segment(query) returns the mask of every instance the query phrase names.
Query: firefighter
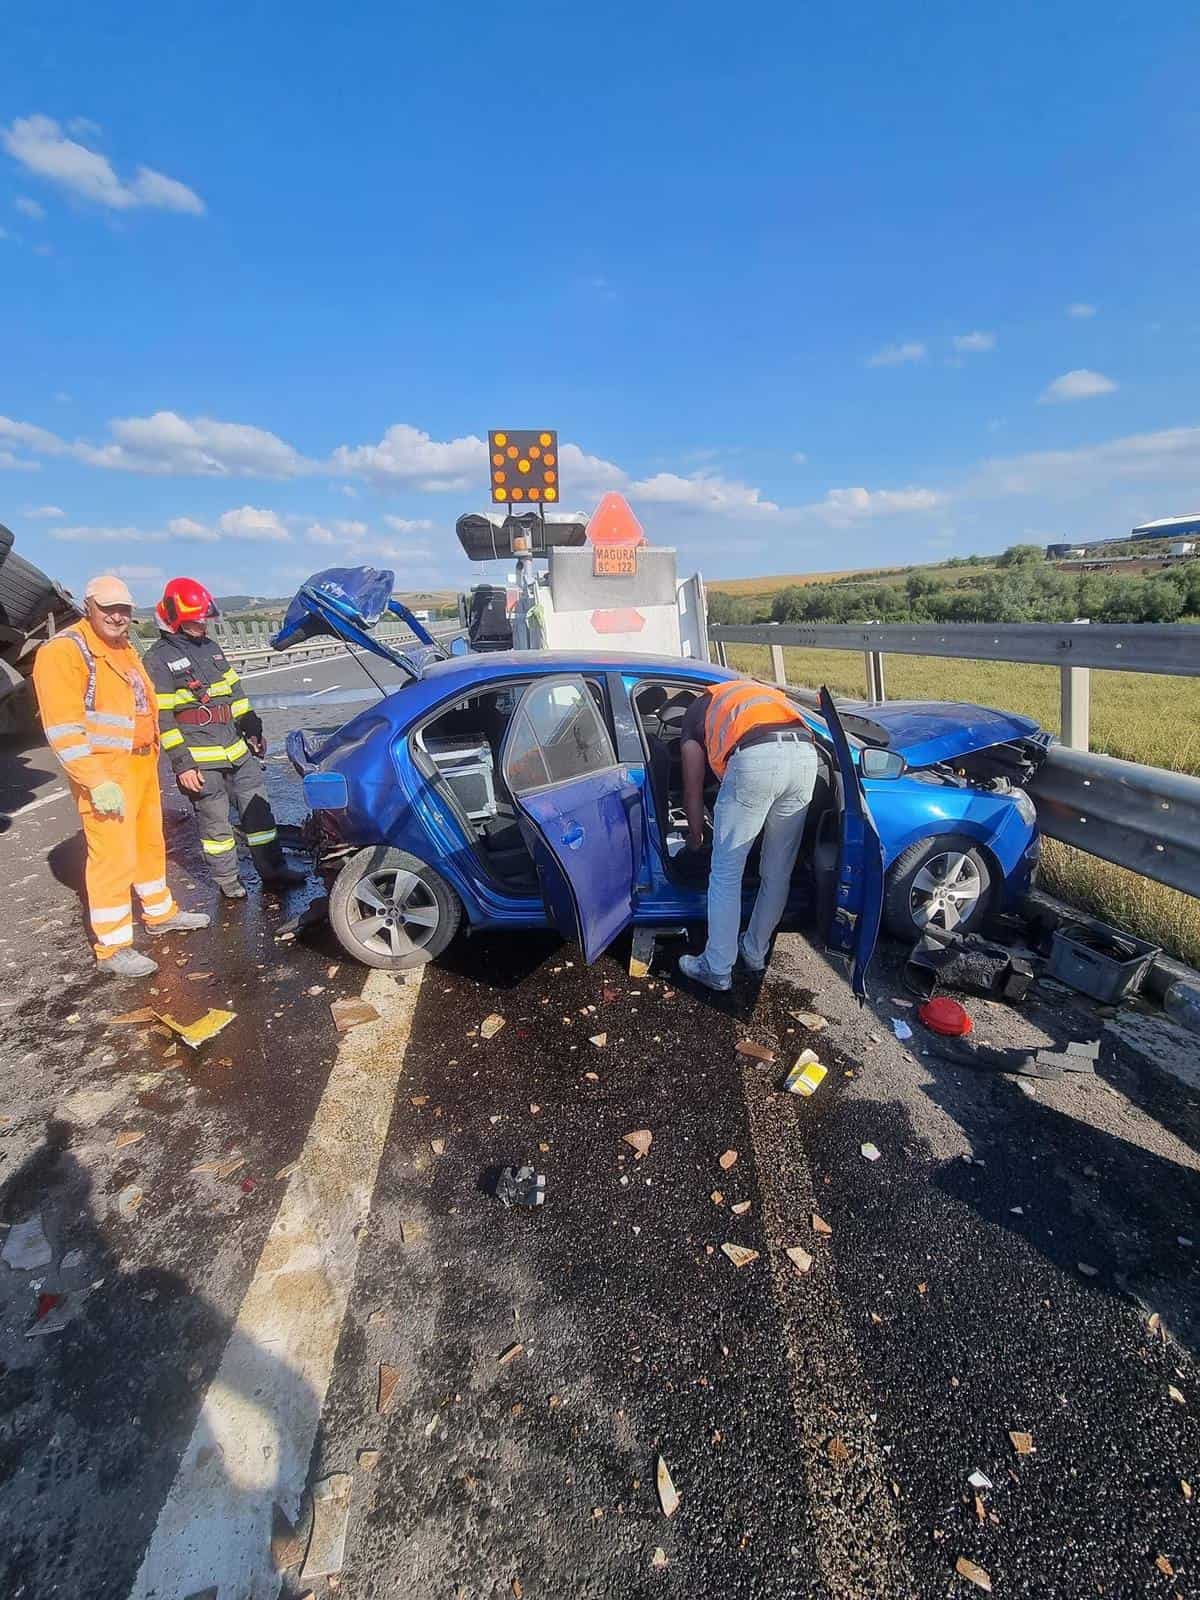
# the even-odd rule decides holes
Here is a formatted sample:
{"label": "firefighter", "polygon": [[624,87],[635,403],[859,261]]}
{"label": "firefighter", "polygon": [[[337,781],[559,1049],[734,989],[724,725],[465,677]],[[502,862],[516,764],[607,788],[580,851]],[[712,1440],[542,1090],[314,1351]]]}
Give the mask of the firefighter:
{"label": "firefighter", "polygon": [[157,756],[159,740],[153,688],[129,640],[133,605],[129,590],[118,577],[102,576],[91,579],[85,591],[85,620],[62,631],[38,650],[32,676],[45,736],[66,773],[81,816],[87,850],[85,878],[98,969],[110,976],[145,977],[157,971],[157,963],[134,949],[131,892],[136,888],[147,929],[154,935],[207,927],[208,915],[179,910],[168,887]]}
{"label": "firefighter", "polygon": [[234,802],[254,863],[264,883],[278,887],[303,884],[306,875],[286,867],[258,760],[266,753],[262,723],[218,643],[207,636],[207,622],[218,613],[210,592],[195,579],[177,578],[169,581],[155,610],[161,636],[145,655],[145,664],[156,690],[162,747],[170,760],[179,789],[193,802],[203,848],[222,896],[242,900],[247,892],[239,877],[236,843],[229,815]]}

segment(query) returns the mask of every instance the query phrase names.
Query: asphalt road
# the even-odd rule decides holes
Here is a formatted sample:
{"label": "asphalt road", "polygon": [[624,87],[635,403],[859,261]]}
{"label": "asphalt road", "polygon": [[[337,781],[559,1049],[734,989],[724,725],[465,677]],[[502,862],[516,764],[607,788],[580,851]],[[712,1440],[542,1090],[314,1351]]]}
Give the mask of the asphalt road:
{"label": "asphalt road", "polygon": [[[838,972],[798,937],[781,939],[767,982],[715,1000],[675,982],[669,948],[648,980],[630,979],[621,946],[590,969],[551,937],[465,939],[407,986],[346,963],[322,928],[284,945],[274,935],[306,895],[214,905],[186,809],[168,796],[172,881],[183,902],[216,911],[212,931],[167,941],[152,985],[108,985],[95,978],[80,921],[75,817],[43,753],[0,759],[11,825],[0,840],[0,883],[12,912],[0,935],[0,1223],[42,1222],[51,1260],[30,1270],[0,1266],[0,1587],[5,1596],[170,1597],[329,1594],[333,1583],[288,1564],[306,1533],[306,1487],[345,1473],[351,1504],[337,1593],[352,1596],[544,1596],[919,1597],[983,1593],[954,1569],[961,1557],[979,1564],[1000,1596],[1077,1597],[1200,1594],[1196,1503],[1180,1484],[1199,1485],[1200,1075],[1185,1035],[1150,1018],[1099,1019],[1085,1003],[970,1004],[980,1036],[999,1044],[1104,1038],[1099,1075],[1019,1087],[940,1062],[903,998],[892,953],[874,967],[871,1006],[859,1012]],[[344,661],[302,663],[249,682],[254,693],[307,697],[266,716],[272,742],[291,726],[336,724],[357,665]],[[198,1052],[117,1015],[146,1004],[183,1020],[225,1004],[238,1018]],[[505,1210],[490,1191],[497,1168],[527,1159],[546,1177],[544,1206]],[[830,1074],[811,1101],[779,1094],[781,1071],[804,1045],[818,1049]],[[380,1018],[337,1037],[328,1006],[363,987]],[[280,818],[299,819],[299,789],[283,762],[267,760]],[[668,1521],[654,1489],[660,1455],[682,1499]],[[773,1049],[774,1064],[736,1053],[743,1037]],[[654,1134],[644,1160],[622,1138],[635,1129]],[[797,1244],[814,1258],[802,1275],[783,1251]],[[814,1035],[792,1014],[801,1009],[828,1019]],[[268,1550],[273,1508],[283,1587]],[[758,1252],[738,1269],[721,1245]]]}

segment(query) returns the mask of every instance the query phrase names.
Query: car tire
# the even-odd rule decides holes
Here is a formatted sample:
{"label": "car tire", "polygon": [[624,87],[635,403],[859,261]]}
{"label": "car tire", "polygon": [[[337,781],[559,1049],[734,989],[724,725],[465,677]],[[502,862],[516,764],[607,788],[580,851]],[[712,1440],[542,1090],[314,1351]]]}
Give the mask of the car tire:
{"label": "car tire", "polygon": [[461,925],[463,906],[457,894],[433,868],[409,853],[387,846],[371,846],[350,857],[337,876],[329,896],[329,919],[338,941],[349,956],[367,966],[394,971],[413,970],[435,959],[450,943]]}
{"label": "car tire", "polygon": [[[910,942],[920,938],[927,923],[961,932],[973,931],[984,921],[993,892],[992,873],[986,858],[969,838],[952,834],[933,836],[910,845],[895,861],[887,874],[884,907],[885,926],[895,935]],[[932,904],[934,909],[922,915],[922,907]],[[950,888],[944,885],[949,876]]]}

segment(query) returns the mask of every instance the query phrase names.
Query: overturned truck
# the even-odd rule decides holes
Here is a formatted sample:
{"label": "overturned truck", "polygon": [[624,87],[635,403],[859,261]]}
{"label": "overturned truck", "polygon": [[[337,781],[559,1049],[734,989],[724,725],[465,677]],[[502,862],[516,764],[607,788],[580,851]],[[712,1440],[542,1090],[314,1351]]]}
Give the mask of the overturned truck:
{"label": "overturned truck", "polygon": [[36,650],[56,632],[80,618],[82,612],[69,593],[13,550],[14,536],[8,528],[0,524],[0,737],[30,732],[36,723],[35,705],[29,682]]}

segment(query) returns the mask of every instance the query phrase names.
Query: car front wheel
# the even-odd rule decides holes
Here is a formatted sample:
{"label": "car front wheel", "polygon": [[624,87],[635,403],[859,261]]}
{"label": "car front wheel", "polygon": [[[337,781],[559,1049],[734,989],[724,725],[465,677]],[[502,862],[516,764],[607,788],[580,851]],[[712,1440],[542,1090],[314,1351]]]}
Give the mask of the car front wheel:
{"label": "car front wheel", "polygon": [[977,928],[985,918],[992,891],[992,879],[987,861],[970,840],[961,836],[945,835],[922,840],[909,847],[896,859],[888,873],[885,903],[885,922],[892,933],[911,942],[919,938],[928,925],[944,930],[964,932]]}
{"label": "car front wheel", "polygon": [[462,904],[455,892],[436,871],[414,856],[387,846],[372,846],[358,852],[346,862],[335,881],[329,897],[329,917],[337,939],[350,956],[368,966],[395,971],[411,970],[431,961],[449,945],[462,919]]}

